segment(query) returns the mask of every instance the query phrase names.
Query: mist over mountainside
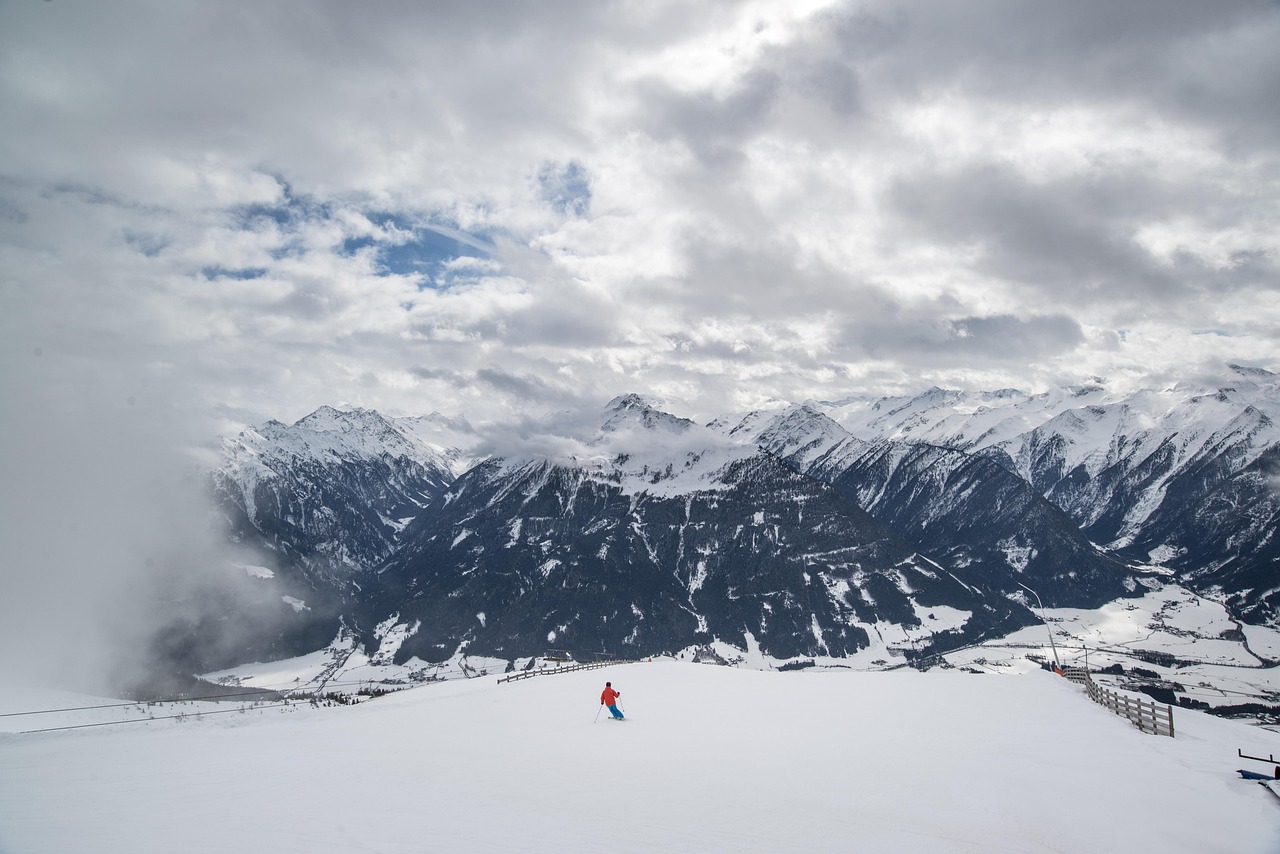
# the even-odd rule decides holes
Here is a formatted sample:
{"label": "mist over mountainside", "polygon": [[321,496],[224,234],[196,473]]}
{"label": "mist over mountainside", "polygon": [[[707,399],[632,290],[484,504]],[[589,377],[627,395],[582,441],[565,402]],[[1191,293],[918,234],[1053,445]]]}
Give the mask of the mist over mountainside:
{"label": "mist over mountainside", "polygon": [[[369,569],[397,549],[403,528],[447,489],[464,458],[457,449],[431,443],[440,434],[454,441],[472,432],[466,421],[437,415],[392,421],[371,410],[324,407],[289,426],[274,420],[221,441],[222,466],[209,474],[213,496],[232,542],[244,552],[243,570],[254,584],[274,590],[276,599],[290,605],[279,615],[280,636],[255,652],[266,657],[294,654],[323,646],[337,634],[344,618],[357,612]],[[205,668],[233,662],[201,661]]]}
{"label": "mist over mountainside", "polygon": [[460,420],[386,418],[370,411],[324,408],[291,426],[272,422],[223,444],[225,463],[211,479],[233,536],[264,555],[278,582],[308,588],[306,620],[349,631],[376,646],[372,629],[390,619],[411,629],[396,658],[439,661],[463,651],[514,660],[556,645],[643,655],[717,640],[785,660],[809,655],[854,655],[876,649],[935,651],[1035,622],[1029,588],[1049,607],[1090,607],[1143,592],[1149,576],[1173,576],[1253,622],[1275,622],[1277,601],[1275,540],[1279,397],[1274,374],[1237,368],[1238,384],[1218,390],[1182,388],[1115,396],[1098,385],[1038,395],[931,390],[912,398],[815,402],[722,417],[703,427],[635,395],[623,395],[552,443],[555,454],[492,456],[462,472],[467,462],[481,457],[479,436]]}

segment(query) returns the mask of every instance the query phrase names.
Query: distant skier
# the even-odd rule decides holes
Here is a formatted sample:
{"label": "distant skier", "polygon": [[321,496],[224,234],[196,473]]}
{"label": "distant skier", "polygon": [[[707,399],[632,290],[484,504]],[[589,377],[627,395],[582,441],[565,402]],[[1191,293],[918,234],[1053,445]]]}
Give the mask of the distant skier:
{"label": "distant skier", "polygon": [[611,682],[606,682],[606,685],[601,695],[601,704],[607,706],[613,718],[619,720],[624,719],[622,712],[618,709],[616,702],[621,693],[611,688]]}

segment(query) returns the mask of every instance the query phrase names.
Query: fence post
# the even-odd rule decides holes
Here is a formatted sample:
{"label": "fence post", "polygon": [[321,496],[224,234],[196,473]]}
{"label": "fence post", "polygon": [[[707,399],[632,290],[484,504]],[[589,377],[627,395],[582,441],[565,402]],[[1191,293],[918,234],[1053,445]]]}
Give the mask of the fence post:
{"label": "fence post", "polygon": [[1162,734],[1162,730],[1167,727],[1169,737],[1175,737],[1172,705],[1165,704],[1164,715],[1160,714],[1159,705],[1153,700],[1144,700],[1123,695],[1116,691],[1099,685],[1093,681],[1090,673],[1086,670],[1083,674],[1083,682],[1090,699],[1110,710],[1114,713],[1127,719],[1145,733]]}

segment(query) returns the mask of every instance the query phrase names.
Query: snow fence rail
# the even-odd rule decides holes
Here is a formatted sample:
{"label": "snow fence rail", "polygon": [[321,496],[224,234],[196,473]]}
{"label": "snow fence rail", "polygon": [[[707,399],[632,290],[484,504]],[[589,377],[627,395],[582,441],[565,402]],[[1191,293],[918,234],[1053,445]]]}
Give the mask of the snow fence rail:
{"label": "snow fence rail", "polygon": [[575,664],[563,667],[533,669],[514,673],[499,679],[498,683],[510,682],[542,675],[550,675],[595,669],[622,664],[638,663],[638,659],[611,659],[599,661]]}
{"label": "snow fence rail", "polygon": [[1135,698],[1101,686],[1094,682],[1089,671],[1079,667],[1065,667],[1062,672],[1066,678],[1084,686],[1090,698],[1095,702],[1128,719],[1143,732],[1175,737],[1172,706]]}

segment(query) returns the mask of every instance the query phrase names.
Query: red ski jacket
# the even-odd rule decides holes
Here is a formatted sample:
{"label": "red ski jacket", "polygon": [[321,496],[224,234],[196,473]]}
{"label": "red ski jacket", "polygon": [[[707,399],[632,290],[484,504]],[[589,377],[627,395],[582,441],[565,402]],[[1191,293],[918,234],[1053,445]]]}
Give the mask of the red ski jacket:
{"label": "red ski jacket", "polygon": [[612,706],[616,704],[616,698],[620,697],[620,693],[614,690],[610,687],[606,687],[602,693],[601,700],[602,704],[609,706]]}

